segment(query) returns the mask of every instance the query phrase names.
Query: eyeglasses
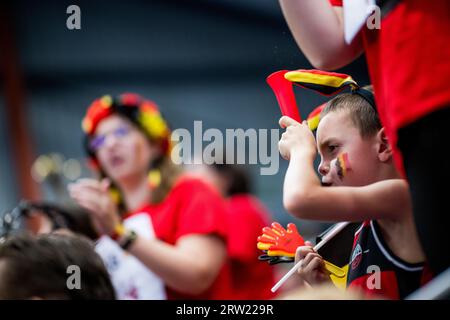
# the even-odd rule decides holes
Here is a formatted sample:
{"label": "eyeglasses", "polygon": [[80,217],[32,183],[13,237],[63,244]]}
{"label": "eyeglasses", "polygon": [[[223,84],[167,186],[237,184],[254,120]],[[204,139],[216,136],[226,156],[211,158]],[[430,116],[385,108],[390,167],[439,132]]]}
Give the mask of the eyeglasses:
{"label": "eyeglasses", "polygon": [[99,150],[100,149],[105,145],[107,137],[112,134],[115,138],[120,139],[126,136],[130,133],[131,129],[130,128],[125,126],[121,126],[110,132],[105,134],[100,135],[96,135],[90,142],[90,147],[94,152]]}

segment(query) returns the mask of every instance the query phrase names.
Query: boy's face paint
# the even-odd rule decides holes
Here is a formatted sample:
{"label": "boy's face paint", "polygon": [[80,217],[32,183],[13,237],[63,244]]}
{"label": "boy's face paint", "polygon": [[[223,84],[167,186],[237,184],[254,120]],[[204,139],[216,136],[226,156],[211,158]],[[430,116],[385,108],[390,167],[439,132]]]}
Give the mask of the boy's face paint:
{"label": "boy's face paint", "polygon": [[379,160],[377,155],[376,138],[362,138],[357,127],[356,127],[347,111],[338,111],[329,113],[322,118],[317,129],[317,144],[321,160],[319,167],[319,171],[322,176],[322,181],[324,185],[339,186],[361,186],[370,184],[378,181]]}
{"label": "boy's face paint", "polygon": [[338,177],[342,180],[344,180],[343,179],[351,169],[351,167],[348,158],[348,153],[345,152],[340,154],[339,155],[337,158],[335,163]]}

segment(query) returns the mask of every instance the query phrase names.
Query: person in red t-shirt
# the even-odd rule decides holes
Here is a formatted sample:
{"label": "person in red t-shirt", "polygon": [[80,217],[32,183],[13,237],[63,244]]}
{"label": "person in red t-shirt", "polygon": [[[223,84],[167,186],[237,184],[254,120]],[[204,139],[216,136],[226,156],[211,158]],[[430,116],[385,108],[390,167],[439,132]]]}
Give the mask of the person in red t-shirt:
{"label": "person in red t-shirt", "polygon": [[311,63],[318,69],[331,70],[343,67],[365,52],[378,110],[387,135],[394,149],[394,157],[397,167],[408,179],[413,203],[416,226],[432,270],[437,274],[450,266],[450,254],[446,254],[450,241],[450,237],[443,237],[450,222],[450,216],[444,212],[447,207],[446,183],[450,178],[450,171],[440,169],[438,160],[430,156],[446,145],[448,136],[447,127],[450,120],[450,89],[447,81],[450,76],[450,2],[446,0],[425,1],[421,0],[397,0],[383,1],[381,8],[382,19],[380,29],[370,29],[364,26],[349,45],[344,41],[344,20],[342,0],[280,0],[282,9],[289,26],[298,44]]}
{"label": "person in red t-shirt", "polygon": [[261,233],[262,228],[268,225],[270,220],[270,214],[264,206],[251,192],[250,180],[247,173],[242,166],[230,164],[219,164],[215,163],[211,165],[203,165],[193,170],[197,175],[216,188],[227,200],[227,216],[229,228],[228,233],[228,255],[230,259],[233,289],[233,299],[269,299],[275,297],[270,289],[275,283],[273,267],[258,260],[260,253],[256,246],[256,239]]}
{"label": "person in red t-shirt", "polygon": [[226,258],[226,232],[225,207],[219,194],[200,180],[187,177],[171,159],[170,131],[158,108],[154,103],[135,94],[126,93],[114,98],[105,96],[94,101],[89,108],[82,124],[85,135],[86,149],[92,163],[100,174],[101,180],[83,179],[69,186],[70,196],[82,207],[89,211],[100,236],[95,248],[104,260],[120,299],[152,299],[179,298],[224,299],[231,298],[229,267]]}

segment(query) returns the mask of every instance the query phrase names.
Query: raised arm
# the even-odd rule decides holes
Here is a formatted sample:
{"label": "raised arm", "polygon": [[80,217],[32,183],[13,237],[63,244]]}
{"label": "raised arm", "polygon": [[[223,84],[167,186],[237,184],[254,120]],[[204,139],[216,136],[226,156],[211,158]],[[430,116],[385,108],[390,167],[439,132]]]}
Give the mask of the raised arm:
{"label": "raised arm", "polygon": [[359,35],[350,45],[345,43],[344,36],[343,15],[343,11],[341,7],[333,7],[328,0],[280,0],[282,10],[288,25],[297,43],[312,65],[316,68],[324,70],[333,70],[347,65],[359,56],[363,50],[361,39]]}
{"label": "raised arm", "polygon": [[407,182],[401,179],[384,180],[364,187],[323,187],[314,169],[314,159],[316,155],[315,140],[306,123],[300,124],[288,117],[281,117],[280,125],[287,128],[279,143],[280,154],[290,162],[285,177],[283,189],[283,204],[287,211],[298,218],[326,221],[358,221],[370,219],[378,219],[401,220],[407,218],[411,211],[411,202]]}
{"label": "raised arm", "polygon": [[298,218],[326,221],[359,221],[373,219],[404,220],[411,211],[411,204],[407,182],[401,179],[384,180],[367,186],[359,187],[323,187],[314,172],[313,165],[313,160],[308,160],[303,157],[297,157],[294,153],[291,157],[291,161],[285,178],[283,202],[287,211]]}

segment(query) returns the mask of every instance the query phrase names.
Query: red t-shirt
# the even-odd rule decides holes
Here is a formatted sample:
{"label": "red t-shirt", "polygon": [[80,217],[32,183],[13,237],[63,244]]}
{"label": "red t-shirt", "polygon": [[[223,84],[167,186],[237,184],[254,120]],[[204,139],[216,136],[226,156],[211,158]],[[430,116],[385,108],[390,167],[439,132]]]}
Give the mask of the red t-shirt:
{"label": "red t-shirt", "polygon": [[[199,179],[183,176],[176,183],[165,199],[161,203],[148,205],[132,213],[131,215],[138,213],[147,212],[151,218],[156,237],[161,240],[169,244],[175,245],[178,239],[185,235],[194,234],[214,234],[226,240],[227,236],[227,223],[224,203],[219,194]],[[231,278],[229,262],[227,260],[216,279],[210,288],[205,292],[197,296],[192,296],[181,293],[166,287],[167,293],[169,299],[232,299],[233,295],[231,287]]]}
{"label": "red t-shirt", "polygon": [[231,262],[232,283],[234,292],[234,299],[270,299],[274,297],[273,293],[270,290],[275,283],[273,267],[264,262],[259,262],[258,257],[261,253],[256,246],[258,236],[261,235],[262,228],[268,225],[270,215],[258,199],[250,195],[241,194],[232,197],[228,200],[227,207],[229,224],[228,243],[228,251]]}
{"label": "red t-shirt", "polygon": [[[448,82],[450,75],[450,1],[446,0],[425,1],[421,0],[403,0],[382,20],[380,29],[370,30],[364,27],[363,38],[365,51],[370,75],[381,120],[392,145],[397,145],[397,130],[414,122],[426,115],[443,108],[450,106],[450,88]],[[329,0],[333,5],[342,6],[342,0]],[[398,152],[396,160],[398,166],[401,162]]]}

